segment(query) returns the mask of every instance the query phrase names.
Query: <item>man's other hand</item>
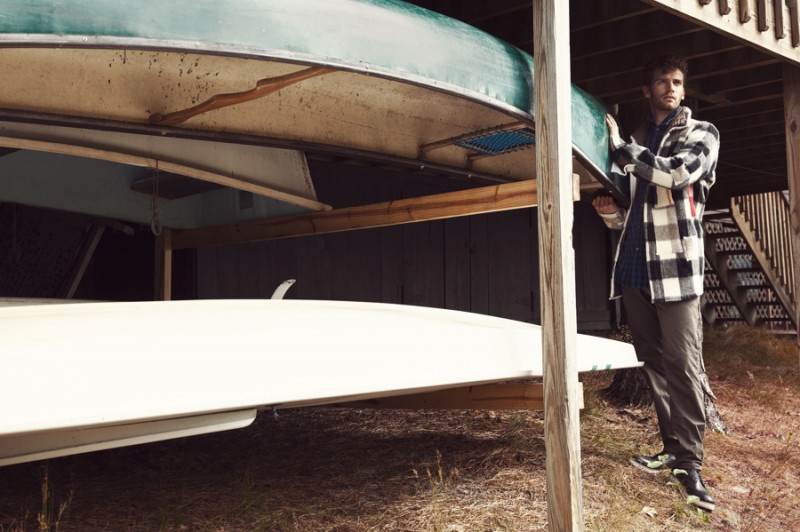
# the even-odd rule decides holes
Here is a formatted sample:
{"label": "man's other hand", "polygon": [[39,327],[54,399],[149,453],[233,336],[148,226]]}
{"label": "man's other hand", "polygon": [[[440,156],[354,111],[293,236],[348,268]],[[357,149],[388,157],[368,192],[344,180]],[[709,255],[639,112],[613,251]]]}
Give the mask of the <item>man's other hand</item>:
{"label": "man's other hand", "polygon": [[618,207],[616,202],[612,196],[608,195],[598,195],[593,199],[592,204],[595,209],[599,214],[604,215],[608,215],[616,213],[618,211]]}

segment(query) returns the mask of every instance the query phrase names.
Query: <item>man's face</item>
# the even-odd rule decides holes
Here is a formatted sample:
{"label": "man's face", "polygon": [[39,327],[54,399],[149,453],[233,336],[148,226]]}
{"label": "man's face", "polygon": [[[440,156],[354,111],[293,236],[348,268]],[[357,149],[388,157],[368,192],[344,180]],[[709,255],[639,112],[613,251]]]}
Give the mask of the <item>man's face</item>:
{"label": "man's face", "polygon": [[657,70],[654,74],[653,79],[650,86],[643,86],[644,96],[648,99],[652,112],[656,111],[669,114],[679,106],[685,95],[684,80],[684,74],[678,69],[667,72]]}

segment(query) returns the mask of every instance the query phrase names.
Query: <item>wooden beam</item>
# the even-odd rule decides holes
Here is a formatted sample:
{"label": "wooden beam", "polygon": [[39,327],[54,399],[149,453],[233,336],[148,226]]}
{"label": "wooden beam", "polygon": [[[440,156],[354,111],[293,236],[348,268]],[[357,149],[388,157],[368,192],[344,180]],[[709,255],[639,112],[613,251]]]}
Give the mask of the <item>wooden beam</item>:
{"label": "wooden beam", "polygon": [[[787,172],[790,200],[790,211],[791,237],[793,249],[793,257],[795,288],[795,314],[800,320],[800,300],[798,287],[800,283],[800,67],[786,64],[784,68],[784,101],[787,149]],[[800,351],[800,323],[796,323],[798,331],[797,344]]]}
{"label": "wooden beam", "polygon": [[[767,18],[766,0],[756,0],[756,5],[757,23],[759,31],[765,31],[770,28]],[[741,0],[739,2],[740,12],[743,10],[742,6],[746,6],[744,9],[748,11],[746,20],[739,20],[743,23],[750,21],[749,8],[749,3]]]}
{"label": "wooden beam", "polygon": [[784,26],[783,7],[785,0],[773,0],[774,23],[775,33],[775,38],[779,40],[786,37],[786,32]]}
{"label": "wooden beam", "polygon": [[165,228],[156,236],[155,243],[155,269],[154,290],[155,288],[154,300],[159,301],[167,301],[171,300],[172,292],[172,260],[173,256],[172,237],[172,231]]}
{"label": "wooden beam", "polygon": [[[612,50],[621,52],[637,46],[651,46],[654,38],[654,28],[669,27],[669,38],[676,40],[689,39],[696,33],[705,33],[704,29],[689,21],[682,19],[676,19],[661,8],[632,19],[625,19],[579,32],[585,34],[585,38],[575,39],[571,54],[573,60],[578,60],[590,57],[598,57]],[[599,42],[608,43],[608,48],[597,46]]]}
{"label": "wooden beam", "polygon": [[144,156],[84,146],[55,142],[0,136],[0,146],[26,150],[37,151],[95,159],[148,168],[185,176],[248,192],[314,210],[329,210],[330,206],[317,201],[262,185],[255,184],[232,177],[180,164]]}
{"label": "wooden beam", "polygon": [[[542,383],[516,383],[512,384],[489,384],[449,389],[432,392],[397,396],[338,404],[335,406],[366,408],[404,409],[472,409],[495,410],[540,410],[544,407],[543,398],[544,389]],[[581,406],[583,409],[583,386],[579,385]]]}
{"label": "wooden beam", "polygon": [[557,531],[575,531],[583,529],[583,519],[578,386],[576,355],[577,331],[574,256],[572,241],[573,209],[571,198],[571,141],[572,140],[569,3],[561,0],[540,0],[533,3],[535,112],[537,137],[536,150],[536,169],[540,204],[538,210],[543,369],[545,435],[549,529]]}
{"label": "wooden beam", "polygon": [[[538,200],[536,180],[526,180],[517,182],[414,198],[405,199],[329,211],[246,222],[221,226],[175,232],[173,239],[174,250],[233,243],[241,243],[382,227],[524,208],[536,206]],[[580,196],[573,191],[573,199],[578,200]],[[578,180],[578,175],[572,175],[572,181]]]}
{"label": "wooden beam", "polygon": [[[630,19],[639,19],[644,16],[652,13],[656,10],[650,6],[645,6],[638,3],[633,4],[622,2],[583,2],[579,10],[575,10],[570,14],[571,24],[571,29],[572,33],[598,27],[610,23],[614,23]],[[528,4],[529,10],[532,4],[529,0]]]}

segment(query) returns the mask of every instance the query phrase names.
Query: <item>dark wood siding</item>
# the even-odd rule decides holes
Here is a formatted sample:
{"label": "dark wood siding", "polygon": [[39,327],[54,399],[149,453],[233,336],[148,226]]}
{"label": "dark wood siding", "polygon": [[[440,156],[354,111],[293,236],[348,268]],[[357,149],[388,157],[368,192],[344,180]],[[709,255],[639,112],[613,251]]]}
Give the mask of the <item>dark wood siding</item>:
{"label": "dark wood siding", "polygon": [[[298,279],[286,298],[354,300],[410,304],[476,312],[536,323],[540,323],[536,209],[512,211],[379,229],[199,249],[197,254],[198,298],[268,298],[279,283],[288,278]],[[437,193],[464,187],[464,183],[376,169],[315,162],[311,167],[320,200],[341,207]],[[613,321],[612,305],[608,301],[610,235],[587,202],[576,203],[574,241],[576,249],[576,304],[580,330],[608,329]]]}

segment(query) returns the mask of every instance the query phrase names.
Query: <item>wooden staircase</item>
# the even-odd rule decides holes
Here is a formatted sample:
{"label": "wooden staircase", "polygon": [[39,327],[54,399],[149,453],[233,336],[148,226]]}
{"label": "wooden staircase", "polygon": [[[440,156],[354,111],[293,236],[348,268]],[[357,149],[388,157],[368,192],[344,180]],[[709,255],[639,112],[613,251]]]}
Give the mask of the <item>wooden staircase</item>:
{"label": "wooden staircase", "polygon": [[734,198],[729,212],[710,214],[704,218],[706,263],[705,290],[702,307],[705,321],[710,324],[720,326],[739,324],[762,327],[776,331],[796,332],[797,323],[795,299],[797,285],[792,264],[792,244],[790,233],[788,200],[782,191]]}

